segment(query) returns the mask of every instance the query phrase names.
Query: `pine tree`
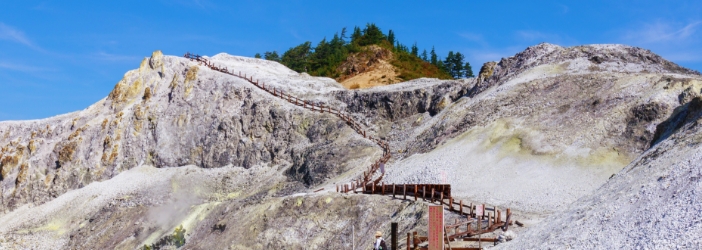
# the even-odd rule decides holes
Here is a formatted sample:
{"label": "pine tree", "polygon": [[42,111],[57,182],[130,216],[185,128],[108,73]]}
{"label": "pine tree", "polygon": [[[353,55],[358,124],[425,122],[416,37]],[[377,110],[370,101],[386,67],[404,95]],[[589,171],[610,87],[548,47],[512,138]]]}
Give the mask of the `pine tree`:
{"label": "pine tree", "polygon": [[437,63],[436,67],[445,72],[448,72],[445,66],[443,61],[439,59],[438,61],[437,59]]}
{"label": "pine tree", "polygon": [[454,67],[454,56],[455,56],[453,51],[449,51],[449,52],[446,58],[443,60],[443,64],[446,72],[450,74],[455,80],[456,76],[456,73],[453,71]]}
{"label": "pine tree", "polygon": [[307,41],[307,42],[290,49],[284,53],[281,59],[281,63],[289,68],[298,72],[306,72],[308,67],[308,60],[310,56],[311,52],[311,42]]}
{"label": "pine tree", "polygon": [[464,68],[465,72],[465,76],[470,78],[471,77],[475,77],[473,73],[472,68],[469,62],[466,62]]}
{"label": "pine tree", "polygon": [[393,31],[391,30],[388,31],[387,40],[391,45],[395,43],[395,35]]}
{"label": "pine tree", "polygon": [[349,37],[346,37],[346,33],[347,29],[346,27],[342,28],[341,35],[340,39],[341,38],[343,40],[347,39]]}
{"label": "pine tree", "polygon": [[418,48],[416,42],[415,42],[412,47],[411,50],[411,54],[415,56],[418,56]]}
{"label": "pine tree", "polygon": [[428,55],[426,49],[424,49],[421,55],[421,59],[424,61],[428,62]]}
{"label": "pine tree", "polygon": [[363,31],[363,35],[359,38],[358,43],[361,46],[363,46],[375,44],[379,44],[382,40],[386,39],[385,35],[382,32],[374,23],[368,23]]}
{"label": "pine tree", "polygon": [[434,46],[432,46],[432,49],[430,53],[431,57],[430,62],[432,65],[438,66],[437,55],[435,52]]}
{"label": "pine tree", "polygon": [[462,78],[464,75],[464,62],[463,64],[464,57],[460,52],[456,52],[454,55],[452,62],[451,69],[452,75],[455,79]]}
{"label": "pine tree", "polygon": [[356,27],[355,25],[354,30],[351,36],[351,43],[357,43],[359,39],[360,39],[362,35],[361,30],[357,25]]}
{"label": "pine tree", "polygon": [[272,61],[275,61],[280,62],[280,57],[276,51],[270,52],[268,51],[264,53],[264,59]]}
{"label": "pine tree", "polygon": [[261,54],[259,53],[257,53],[253,56],[256,58],[261,58]]}

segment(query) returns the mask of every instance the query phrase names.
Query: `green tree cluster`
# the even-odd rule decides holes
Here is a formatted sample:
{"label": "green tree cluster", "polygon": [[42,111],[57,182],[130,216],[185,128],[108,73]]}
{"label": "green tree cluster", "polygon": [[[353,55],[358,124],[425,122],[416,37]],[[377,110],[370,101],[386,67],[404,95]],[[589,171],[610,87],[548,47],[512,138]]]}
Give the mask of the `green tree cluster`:
{"label": "green tree cluster", "polygon": [[[311,75],[337,78],[341,74],[336,70],[347,58],[352,53],[362,52],[365,46],[376,45],[393,51],[395,55],[392,64],[400,70],[399,77],[405,80],[414,79],[420,77],[435,77],[445,79],[449,78],[472,77],[472,70],[469,63],[463,63],[464,58],[463,54],[450,52],[445,60],[440,60],[436,54],[433,46],[429,56],[425,48],[420,56],[416,41],[410,48],[398,41],[395,33],[390,29],[386,35],[376,24],[368,23],[362,30],[359,26],[355,26],[348,41],[346,35],[346,28],[342,29],[340,33],[336,33],[331,40],[323,39],[315,47],[308,41],[287,50],[280,56],[277,51],[268,51],[264,53],[263,58],[281,63],[289,68],[298,72],[306,72]],[[257,53],[255,58],[261,58],[261,54]]]}
{"label": "green tree cluster", "polygon": [[449,51],[448,56],[444,59],[442,67],[448,73],[455,79],[466,77],[474,77],[469,61],[464,63],[464,55],[459,52],[454,53],[453,51]]}

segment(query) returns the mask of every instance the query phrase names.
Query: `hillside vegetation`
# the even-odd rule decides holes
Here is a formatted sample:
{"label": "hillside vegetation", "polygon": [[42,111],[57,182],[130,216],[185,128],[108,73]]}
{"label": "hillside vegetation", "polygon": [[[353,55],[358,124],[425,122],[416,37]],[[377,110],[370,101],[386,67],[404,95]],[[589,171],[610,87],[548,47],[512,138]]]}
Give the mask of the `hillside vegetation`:
{"label": "hillside vegetation", "polygon": [[[344,27],[340,33],[336,33],[331,40],[323,39],[315,47],[308,41],[289,49],[280,56],[277,51],[264,52],[263,58],[279,62],[293,70],[301,73],[305,72],[314,76],[322,76],[334,78],[348,88],[369,87],[388,84],[415,79],[423,77],[445,79],[455,79],[465,77],[474,77],[469,63],[463,63],[464,57],[460,52],[449,52],[448,56],[442,61],[436,54],[433,47],[430,53],[425,50],[420,54],[416,43],[410,48],[396,40],[394,32],[390,30],[385,35],[379,27],[371,23],[363,29],[355,26],[350,37],[346,36],[347,31]],[[260,58],[260,54],[255,55]]]}

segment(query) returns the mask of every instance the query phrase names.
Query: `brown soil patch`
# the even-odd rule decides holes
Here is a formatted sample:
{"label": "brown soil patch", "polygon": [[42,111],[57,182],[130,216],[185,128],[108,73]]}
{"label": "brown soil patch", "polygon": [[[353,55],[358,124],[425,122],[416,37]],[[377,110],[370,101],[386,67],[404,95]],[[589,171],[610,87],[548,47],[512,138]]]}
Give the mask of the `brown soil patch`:
{"label": "brown soil patch", "polygon": [[377,86],[381,86],[396,83],[402,81],[397,78],[398,74],[395,72],[395,68],[388,62],[384,60],[380,60],[372,66],[374,67],[369,71],[361,73],[345,80],[340,83],[347,89],[369,88]]}
{"label": "brown soil patch", "polygon": [[395,67],[389,62],[393,60],[393,53],[389,50],[376,45],[370,45],[363,51],[350,56],[347,59],[338,69],[343,75],[337,79],[345,88],[350,89],[367,88],[391,84],[402,81],[398,77]]}

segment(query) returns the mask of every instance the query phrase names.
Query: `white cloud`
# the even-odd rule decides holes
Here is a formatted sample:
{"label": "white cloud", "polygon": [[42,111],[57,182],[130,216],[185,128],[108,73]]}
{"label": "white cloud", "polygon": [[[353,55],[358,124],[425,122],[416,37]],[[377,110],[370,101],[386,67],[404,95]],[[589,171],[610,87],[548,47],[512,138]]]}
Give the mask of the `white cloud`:
{"label": "white cloud", "polygon": [[32,72],[49,71],[53,71],[55,70],[45,68],[30,66],[13,63],[4,62],[0,62],[0,69],[4,69],[23,72]]}
{"label": "white cloud", "polygon": [[0,40],[7,40],[25,45],[32,48],[38,48],[25,36],[23,32],[5,24],[0,22]]}
{"label": "white cloud", "polygon": [[695,51],[688,50],[684,51],[666,51],[660,52],[660,55],[666,59],[675,62],[679,63],[683,62],[685,63],[702,62],[702,51]]}
{"label": "white cloud", "polygon": [[626,32],[625,31],[624,39],[641,43],[656,43],[679,42],[685,42],[690,40],[697,29],[702,23],[702,21],[694,21],[683,25],[666,22],[660,20],[653,23],[645,24],[642,29]]}
{"label": "white cloud", "polygon": [[91,58],[104,61],[109,61],[113,62],[122,61],[138,61],[142,59],[141,57],[135,56],[121,55],[111,54],[104,52],[101,51],[96,53],[91,56]]}
{"label": "white cloud", "polygon": [[467,32],[464,32],[457,34],[461,37],[469,41],[474,42],[484,47],[487,47],[488,45],[484,38],[481,34]]}

